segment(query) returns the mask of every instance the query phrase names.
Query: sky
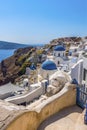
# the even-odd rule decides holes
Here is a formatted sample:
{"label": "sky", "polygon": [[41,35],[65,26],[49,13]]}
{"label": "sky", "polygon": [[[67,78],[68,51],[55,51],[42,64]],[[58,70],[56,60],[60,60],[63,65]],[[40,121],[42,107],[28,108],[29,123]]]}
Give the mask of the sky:
{"label": "sky", "polygon": [[22,43],[47,43],[53,39],[60,37],[77,36],[87,36],[87,0],[0,0],[0,40],[3,41],[8,41]]}

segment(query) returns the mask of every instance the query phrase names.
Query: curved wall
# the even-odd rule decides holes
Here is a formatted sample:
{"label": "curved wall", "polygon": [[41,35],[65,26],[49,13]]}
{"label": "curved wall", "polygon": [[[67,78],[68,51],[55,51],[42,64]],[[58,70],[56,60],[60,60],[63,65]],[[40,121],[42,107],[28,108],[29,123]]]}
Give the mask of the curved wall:
{"label": "curved wall", "polygon": [[[46,99],[46,103],[44,105],[43,103],[36,107],[38,108],[35,108],[35,111],[24,112],[23,114],[17,117],[9,124],[5,130],[37,130],[38,126],[47,118],[52,115],[64,108],[67,107],[71,106],[75,104],[76,104],[76,91],[75,89],[71,89],[63,93],[56,94],[56,97],[54,94],[54,97],[47,100]],[[55,97],[57,98],[54,98]]]}

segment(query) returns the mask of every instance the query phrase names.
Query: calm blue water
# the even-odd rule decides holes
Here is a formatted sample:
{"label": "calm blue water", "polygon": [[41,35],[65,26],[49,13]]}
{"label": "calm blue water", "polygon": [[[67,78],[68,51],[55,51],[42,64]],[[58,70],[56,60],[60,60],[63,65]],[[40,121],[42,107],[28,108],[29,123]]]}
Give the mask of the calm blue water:
{"label": "calm blue water", "polygon": [[[7,49],[9,50],[3,49],[5,50],[0,49],[0,62],[5,59],[13,55],[13,54],[15,50],[16,49]],[[40,46],[41,47],[45,45],[43,44],[30,44],[30,46],[34,45],[32,46],[35,47]]]}
{"label": "calm blue water", "polygon": [[5,50],[1,50],[0,48],[0,62],[5,59],[13,55],[13,54],[15,50],[16,49]]}

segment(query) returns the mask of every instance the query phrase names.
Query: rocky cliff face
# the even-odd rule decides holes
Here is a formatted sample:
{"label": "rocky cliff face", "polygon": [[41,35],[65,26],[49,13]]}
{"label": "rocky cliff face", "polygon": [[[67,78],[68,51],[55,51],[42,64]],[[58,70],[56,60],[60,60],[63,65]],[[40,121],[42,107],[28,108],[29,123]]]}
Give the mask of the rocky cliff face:
{"label": "rocky cliff face", "polygon": [[82,41],[82,37],[65,37],[63,38],[53,39],[53,40],[49,42],[52,44],[54,44],[62,42],[72,42],[70,43],[77,42],[81,42]]}
{"label": "rocky cliff face", "polygon": [[[0,63],[0,85],[2,85],[9,82],[14,82],[14,81],[19,75],[18,74],[24,61],[26,60],[26,55],[28,55],[32,48],[33,47],[26,47],[28,48],[17,49],[19,50],[15,51],[14,55],[9,58],[6,59]],[[24,60],[22,59],[25,58]],[[21,66],[20,64],[21,62]]]}

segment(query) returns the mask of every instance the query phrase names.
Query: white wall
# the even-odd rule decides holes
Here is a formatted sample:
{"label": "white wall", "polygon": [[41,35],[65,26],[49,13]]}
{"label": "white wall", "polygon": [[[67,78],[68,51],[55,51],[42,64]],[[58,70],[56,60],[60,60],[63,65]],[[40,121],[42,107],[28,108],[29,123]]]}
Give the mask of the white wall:
{"label": "white wall", "polygon": [[82,84],[83,76],[83,60],[81,60],[77,62],[71,69],[71,77],[72,79],[76,79],[79,84]]}
{"label": "white wall", "polygon": [[[57,66],[58,66],[58,60],[60,64],[63,64],[63,57],[65,57],[65,51],[54,51],[53,53],[54,57],[54,61]],[[60,56],[57,55],[60,54]]]}
{"label": "white wall", "polygon": [[12,97],[6,99],[4,100],[15,104],[28,103],[31,101],[32,101],[36,98],[37,98],[43,94],[44,94],[45,90],[45,88],[41,86],[31,92],[28,93],[23,95]]}
{"label": "white wall", "polygon": [[[83,69],[87,70],[87,57],[83,57]],[[85,83],[87,87],[87,71],[85,71]]]}
{"label": "white wall", "polygon": [[83,57],[83,68],[87,70],[87,58],[85,57]]}
{"label": "white wall", "polygon": [[48,74],[50,76],[56,72],[58,70],[45,70],[41,69],[40,71],[40,75],[45,79],[47,79]]}
{"label": "white wall", "polygon": [[11,96],[11,92],[10,92],[0,95],[0,99],[4,100],[5,99]]}
{"label": "white wall", "polygon": [[[58,53],[59,55],[59,52],[61,57],[65,56],[65,51],[55,51],[53,52],[54,56],[54,57],[58,57]],[[64,54],[64,55],[63,56],[63,54]]]}
{"label": "white wall", "polygon": [[54,61],[57,67],[58,65],[58,60],[60,64],[63,64],[64,61],[63,60],[61,57],[55,57]]}

